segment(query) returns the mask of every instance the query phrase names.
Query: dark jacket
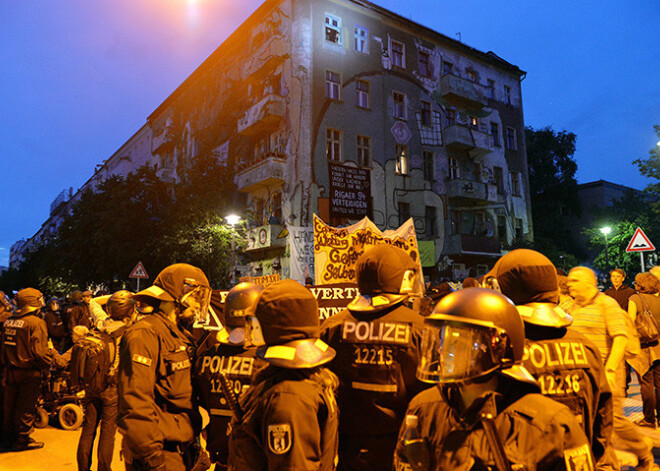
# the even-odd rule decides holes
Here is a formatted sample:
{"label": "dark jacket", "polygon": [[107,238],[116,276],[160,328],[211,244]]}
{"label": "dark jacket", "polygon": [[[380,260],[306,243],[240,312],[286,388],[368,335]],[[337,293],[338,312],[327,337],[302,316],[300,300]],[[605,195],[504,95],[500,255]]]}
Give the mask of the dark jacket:
{"label": "dark jacket", "polygon": [[603,292],[605,294],[611,297],[617,301],[621,308],[627,311],[628,307],[629,298],[635,294],[635,290],[629,287],[628,285],[623,284],[617,289],[611,287]]}
{"label": "dark jacket", "polygon": [[333,390],[337,379],[325,368],[302,369],[296,370],[268,366],[258,373],[251,388],[241,401],[245,413],[240,423],[234,419],[231,424],[229,470],[238,471],[295,470],[308,470],[331,471],[335,469],[337,453],[338,412]]}
{"label": "dark jacket", "polygon": [[[459,415],[441,394],[439,387],[434,387],[421,393],[413,399],[406,413],[418,416],[418,431],[421,437],[426,437],[431,460],[429,469],[465,471],[473,469],[496,469],[494,456],[486,439],[480,419],[481,412],[494,412],[497,433],[503,445],[505,455],[512,465],[522,465],[521,469],[550,470],[576,469],[593,470],[593,461],[587,439],[572,413],[567,407],[540,394],[530,392],[523,383],[506,381],[499,392],[492,391],[481,397],[463,414]],[[405,469],[406,458],[403,443],[405,424],[401,429],[395,457],[395,469]],[[570,468],[566,463],[574,463]]]}
{"label": "dark jacket", "polygon": [[52,362],[53,353],[48,346],[48,338],[46,325],[35,310],[26,314],[21,315],[17,313],[5,320],[3,327],[2,341],[3,346],[2,355],[2,363],[10,369],[18,369],[26,372],[30,371],[40,374],[41,370],[48,368]]}
{"label": "dark jacket", "polygon": [[61,318],[59,311],[54,311],[50,309],[46,308],[42,311],[43,319],[46,324],[49,337],[58,340],[66,336],[66,329],[64,323]]}
{"label": "dark jacket", "polygon": [[162,450],[174,444],[187,444],[193,441],[199,430],[199,416],[193,401],[193,390],[191,380],[191,366],[192,344],[189,337],[172,322],[159,313],[154,313],[137,322],[125,332],[121,342],[118,381],[119,404],[118,426],[131,455],[152,464],[163,460]]}

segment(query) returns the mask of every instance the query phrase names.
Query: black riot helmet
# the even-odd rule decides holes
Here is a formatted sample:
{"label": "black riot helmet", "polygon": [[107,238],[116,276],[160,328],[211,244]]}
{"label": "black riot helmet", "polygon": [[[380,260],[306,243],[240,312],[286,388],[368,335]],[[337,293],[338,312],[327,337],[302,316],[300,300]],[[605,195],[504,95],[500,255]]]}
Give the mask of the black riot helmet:
{"label": "black riot helmet", "polygon": [[126,290],[119,290],[110,296],[106,304],[106,309],[110,317],[115,320],[122,320],[131,317],[135,312],[135,302],[133,299],[133,293]]}
{"label": "black riot helmet", "polygon": [[417,376],[420,380],[431,383],[463,383],[499,370],[517,380],[534,383],[533,377],[520,365],[523,357],[525,336],[523,322],[514,304],[506,297],[492,290],[484,288],[468,288],[451,293],[443,298],[436,306],[432,314],[425,319],[422,346],[422,356],[418,365]]}
{"label": "black riot helmet", "polygon": [[[223,308],[224,314],[224,327],[218,334],[217,338],[221,343],[236,344],[243,344],[245,340],[245,335],[246,315],[252,315],[253,313],[256,301],[263,290],[263,286],[248,282],[242,282],[232,288],[227,294]],[[219,304],[213,302],[219,298],[219,291],[217,297],[215,290],[211,299],[211,304],[212,308]]]}

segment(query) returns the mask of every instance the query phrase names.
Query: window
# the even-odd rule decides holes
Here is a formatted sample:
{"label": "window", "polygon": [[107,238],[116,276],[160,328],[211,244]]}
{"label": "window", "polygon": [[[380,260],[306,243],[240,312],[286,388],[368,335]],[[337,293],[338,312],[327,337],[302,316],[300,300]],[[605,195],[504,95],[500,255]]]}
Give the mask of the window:
{"label": "window", "polygon": [[503,88],[504,92],[504,102],[507,104],[511,104],[511,87],[505,85]]}
{"label": "window", "polygon": [[482,166],[481,162],[473,162],[473,177],[474,181],[481,182],[482,178]]}
{"label": "window", "polygon": [[506,240],[506,219],[504,215],[497,215],[497,233],[498,237],[502,240]]}
{"label": "window", "polygon": [[520,218],[515,218],[514,224],[515,238],[520,240],[523,236],[522,225],[522,219]]}
{"label": "window", "polygon": [[357,164],[360,166],[370,166],[371,140],[368,136],[357,135]]}
{"label": "window", "polygon": [[406,119],[406,98],[405,94],[397,92],[393,92],[393,116],[398,119]]}
{"label": "window", "polygon": [[469,127],[474,128],[478,128],[478,118],[477,118],[473,116],[469,116],[469,122],[468,120]]}
{"label": "window", "polygon": [[326,155],[328,160],[337,161],[341,161],[341,131],[328,128],[327,130],[326,149]]}
{"label": "window", "polygon": [[405,48],[404,44],[397,41],[391,40],[391,53],[392,65],[401,68],[405,68]]}
{"label": "window", "polygon": [[516,145],[516,136],[515,129],[510,127],[506,128],[505,142],[506,148],[514,150],[516,150],[517,146]]}
{"label": "window", "polygon": [[477,72],[473,69],[467,69],[466,72],[467,79],[473,82],[477,83],[478,81],[478,77]]}
{"label": "window", "polygon": [[396,173],[402,175],[408,175],[408,150],[407,146],[401,145],[396,145]]}
{"label": "window", "polygon": [[450,218],[451,230],[451,234],[460,234],[462,216],[460,211],[452,210],[450,210]]}
{"label": "window", "polygon": [[456,123],[456,119],[457,115],[456,110],[452,109],[448,109],[446,112],[447,122],[447,127],[454,125]]}
{"label": "window", "polygon": [[326,13],[325,16],[325,40],[337,44],[341,44],[341,19],[330,14]]}
{"label": "window", "polygon": [[430,56],[428,52],[423,51],[419,51],[419,74],[423,77],[431,77],[430,60]]}
{"label": "window", "polygon": [[492,122],[490,124],[490,129],[491,135],[493,139],[493,143],[496,147],[500,147],[499,132],[499,127],[498,123]]}
{"label": "window", "polygon": [[340,85],[341,81],[340,74],[326,69],[326,97],[333,100],[340,100]]}
{"label": "window", "polygon": [[501,195],[502,194],[504,194],[504,182],[503,169],[502,167],[494,166],[493,168],[494,172],[494,176],[495,184],[497,188],[497,193]]}
{"label": "window", "polygon": [[425,231],[427,237],[436,237],[437,235],[436,212],[437,214],[436,208],[432,206],[425,206]]}
{"label": "window", "polygon": [[430,181],[434,181],[434,153],[429,151],[422,151],[423,161],[423,169],[424,179]]}
{"label": "window", "polygon": [[410,217],[410,203],[400,202],[399,201],[398,206],[399,226],[403,225]]}
{"label": "window", "polygon": [[443,67],[442,69],[443,75],[452,74],[453,72],[453,65],[451,62],[443,61]]}
{"label": "window", "polygon": [[369,90],[369,82],[361,80],[356,80],[356,106],[361,108],[370,109]]}
{"label": "window", "polygon": [[490,99],[494,99],[495,97],[495,81],[491,79],[487,79],[487,90],[488,98]]}
{"label": "window", "polygon": [[364,28],[360,26],[356,25],[354,30],[355,42],[355,50],[364,53],[368,53],[368,29]]}
{"label": "window", "polygon": [[520,181],[520,172],[515,171],[511,171],[510,173],[511,187],[511,194],[514,196],[521,196]]}
{"label": "window", "polygon": [[485,222],[485,212],[478,211],[474,213],[474,230],[473,234],[476,235],[481,235],[479,236],[485,235],[486,231]]}
{"label": "window", "polygon": [[422,126],[430,127],[432,126],[431,115],[431,102],[421,101],[420,108],[420,118]]}
{"label": "window", "polygon": [[460,178],[460,172],[458,159],[457,159],[453,157],[449,157],[449,179],[456,179]]}

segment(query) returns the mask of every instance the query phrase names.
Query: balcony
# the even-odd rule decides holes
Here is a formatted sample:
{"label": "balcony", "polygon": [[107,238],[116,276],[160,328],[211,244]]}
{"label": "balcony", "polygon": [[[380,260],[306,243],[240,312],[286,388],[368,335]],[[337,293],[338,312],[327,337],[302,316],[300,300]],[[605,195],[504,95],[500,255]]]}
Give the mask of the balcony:
{"label": "balcony", "polygon": [[257,72],[264,74],[272,71],[290,57],[287,47],[287,43],[282,35],[273,36],[268,39],[249,54],[249,58],[241,71],[243,80]]}
{"label": "balcony", "polygon": [[443,139],[445,147],[452,150],[468,151],[471,157],[475,157],[483,155],[494,150],[494,144],[492,135],[488,134],[477,129],[460,123],[456,123],[443,129]]}
{"label": "balcony", "polygon": [[243,162],[238,165],[237,172],[234,179],[239,191],[248,193],[260,188],[272,187],[284,183],[284,173],[286,162],[286,155],[282,153],[268,152],[256,158]]}
{"label": "balcony", "polygon": [[278,95],[271,94],[266,96],[257,103],[249,108],[238,122],[238,133],[247,136],[252,136],[261,132],[265,132],[269,129],[271,129],[285,117],[286,109],[286,103],[285,98]]}
{"label": "balcony", "polygon": [[287,238],[286,236],[280,237],[283,231],[284,227],[283,225],[268,224],[263,226],[256,227],[248,230],[247,237],[247,244],[244,251],[246,252],[279,247],[285,247]]}
{"label": "balcony", "polygon": [[452,234],[447,239],[447,243],[445,247],[445,252],[448,254],[476,254],[499,255],[501,254],[500,240],[496,237],[490,237],[468,234]]}
{"label": "balcony", "polygon": [[464,104],[468,107],[476,108],[480,108],[488,102],[487,98],[482,86],[466,79],[454,75],[448,74],[442,77],[441,82],[442,98],[448,100],[453,101],[457,101]]}
{"label": "balcony", "polygon": [[503,194],[499,194],[497,190],[497,185],[486,182],[481,182],[464,179],[451,179],[445,185],[448,198],[451,202],[458,203],[494,203],[503,202],[504,198]]}

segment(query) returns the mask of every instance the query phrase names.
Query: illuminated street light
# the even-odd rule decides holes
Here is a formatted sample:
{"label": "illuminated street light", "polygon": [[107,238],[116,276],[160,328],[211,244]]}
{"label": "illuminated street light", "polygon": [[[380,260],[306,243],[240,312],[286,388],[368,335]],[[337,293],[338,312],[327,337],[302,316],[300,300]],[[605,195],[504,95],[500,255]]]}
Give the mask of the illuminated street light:
{"label": "illuminated street light", "polygon": [[240,216],[239,216],[235,214],[230,214],[225,217],[225,219],[229,225],[233,227],[240,222],[241,219]]}
{"label": "illuminated street light", "polygon": [[607,226],[603,226],[605,227],[600,228],[600,232],[604,235],[605,239],[605,244],[606,266],[606,270],[608,274],[609,272],[609,264],[608,243],[608,236],[611,232],[611,227]]}
{"label": "illuminated street light", "polygon": [[232,213],[232,214],[225,216],[226,223],[230,225],[232,229],[231,234],[231,268],[230,279],[234,280],[233,279],[235,274],[235,261],[236,257],[235,252],[235,233],[234,226],[240,222],[241,218],[237,215]]}

